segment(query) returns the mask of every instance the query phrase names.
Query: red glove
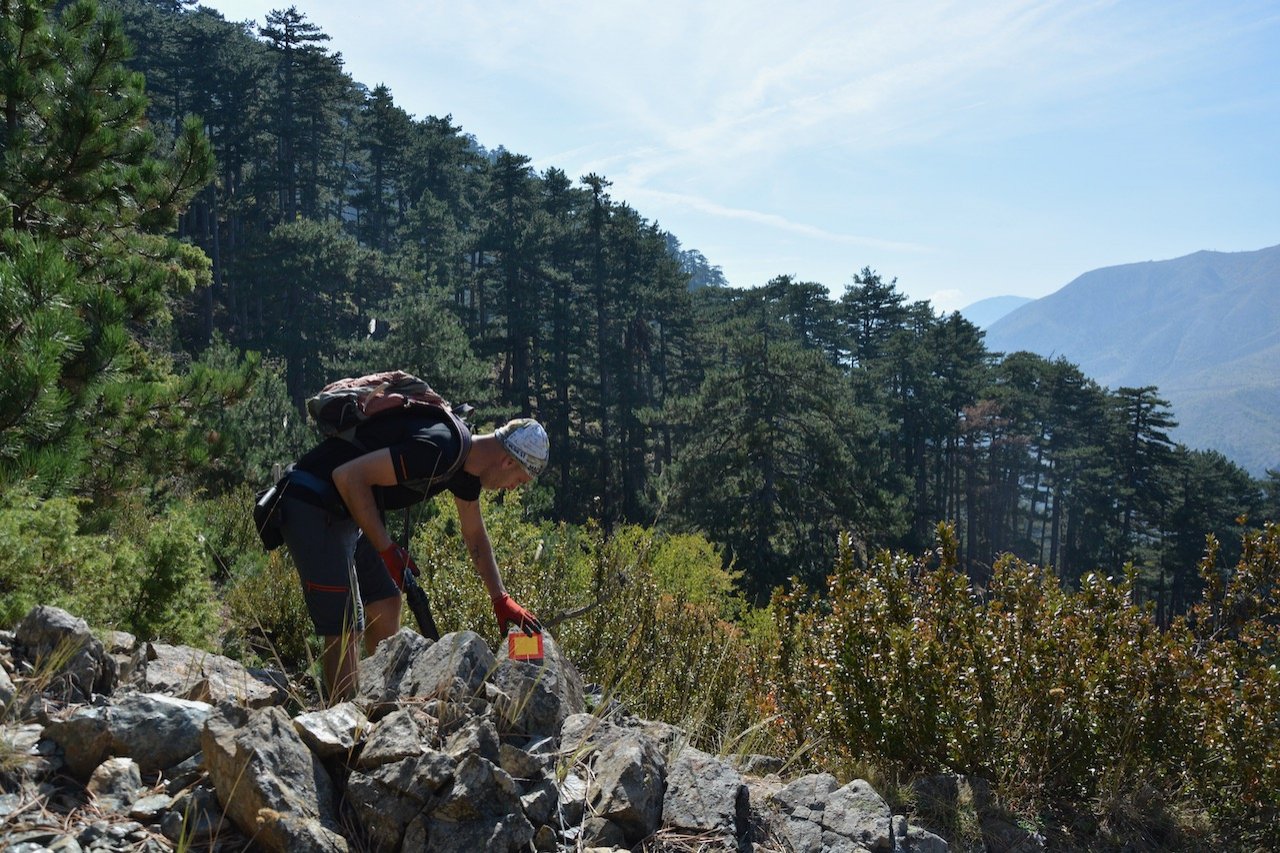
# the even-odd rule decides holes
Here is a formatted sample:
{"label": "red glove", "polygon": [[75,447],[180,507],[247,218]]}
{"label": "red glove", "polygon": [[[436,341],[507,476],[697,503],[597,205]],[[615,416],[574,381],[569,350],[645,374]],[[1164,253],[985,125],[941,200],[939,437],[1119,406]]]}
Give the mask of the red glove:
{"label": "red glove", "polygon": [[501,634],[505,635],[508,631],[509,624],[514,624],[528,635],[541,631],[541,625],[535,615],[515,602],[508,593],[492,601]]}
{"label": "red glove", "polygon": [[378,553],[386,566],[393,581],[399,589],[404,590],[404,573],[407,568],[415,577],[420,576],[420,571],[413,559],[406,549],[398,544],[394,543]]}

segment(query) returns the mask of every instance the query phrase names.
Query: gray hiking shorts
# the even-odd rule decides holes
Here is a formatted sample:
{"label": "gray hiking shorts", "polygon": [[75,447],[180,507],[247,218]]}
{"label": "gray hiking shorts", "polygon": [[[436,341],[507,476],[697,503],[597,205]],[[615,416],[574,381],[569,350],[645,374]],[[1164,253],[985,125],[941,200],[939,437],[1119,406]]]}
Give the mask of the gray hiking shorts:
{"label": "gray hiking shorts", "polygon": [[347,632],[364,630],[364,604],[400,595],[385,566],[354,520],[334,514],[309,502],[286,494],[280,501],[280,520],[283,536],[302,583],[304,599],[318,635],[337,636]]}

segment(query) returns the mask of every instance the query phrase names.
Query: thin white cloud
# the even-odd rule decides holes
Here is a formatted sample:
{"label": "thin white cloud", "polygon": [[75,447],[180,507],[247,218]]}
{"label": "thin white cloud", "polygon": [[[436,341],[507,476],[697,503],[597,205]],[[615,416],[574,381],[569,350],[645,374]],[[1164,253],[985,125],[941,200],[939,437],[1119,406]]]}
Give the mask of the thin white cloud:
{"label": "thin white cloud", "polygon": [[696,196],[639,188],[635,188],[629,194],[628,198],[635,197],[656,202],[666,206],[681,207],[724,219],[744,221],[816,239],[823,242],[850,245],[904,253],[925,254],[934,252],[933,247],[860,235],[838,233],[805,223],[795,222],[777,214],[727,206]]}
{"label": "thin white cloud", "polygon": [[936,291],[926,298],[935,309],[944,312],[957,311],[966,306],[963,292],[958,289],[950,288]]}

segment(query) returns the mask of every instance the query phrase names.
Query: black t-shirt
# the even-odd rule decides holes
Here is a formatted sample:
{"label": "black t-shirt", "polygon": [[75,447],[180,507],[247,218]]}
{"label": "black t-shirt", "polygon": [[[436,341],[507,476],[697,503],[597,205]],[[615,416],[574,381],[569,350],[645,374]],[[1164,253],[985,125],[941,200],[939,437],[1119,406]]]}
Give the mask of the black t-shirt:
{"label": "black t-shirt", "polygon": [[447,480],[433,484],[424,492],[404,484],[428,479],[452,466],[461,450],[461,442],[441,416],[425,413],[408,414],[385,414],[365,422],[357,428],[356,437],[365,450],[343,438],[329,438],[300,458],[294,467],[328,480],[337,467],[368,452],[385,448],[390,450],[399,485],[391,487],[374,487],[375,496],[383,509],[397,509],[412,505],[446,490],[463,500],[479,500],[481,485],[478,478],[461,470]]}

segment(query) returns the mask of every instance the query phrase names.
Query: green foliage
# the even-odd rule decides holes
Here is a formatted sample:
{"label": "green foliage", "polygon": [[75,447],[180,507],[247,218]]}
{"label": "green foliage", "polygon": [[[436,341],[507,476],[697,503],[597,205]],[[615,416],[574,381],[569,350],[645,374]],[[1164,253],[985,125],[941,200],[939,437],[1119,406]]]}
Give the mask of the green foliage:
{"label": "green foliage", "polygon": [[215,597],[209,577],[210,564],[200,529],[188,508],[178,505],[156,518],[138,517],[136,524],[117,527],[116,532],[135,536],[139,546],[135,564],[129,567],[119,579],[125,586],[128,609],[124,615],[124,628],[143,639],[162,638],[169,641],[207,647],[212,647],[218,625]]}
{"label": "green foliage", "polygon": [[0,505],[0,624],[12,625],[37,603],[61,606],[97,627],[122,629],[143,638],[211,647],[217,626],[217,606],[209,576],[209,562],[190,509],[180,504],[156,516],[148,516],[136,507],[126,516],[121,516],[109,534],[83,532],[81,502],[65,498],[41,499],[18,487],[5,493]]}
{"label": "green foliage", "polygon": [[211,499],[200,501],[195,507],[203,548],[212,564],[219,597],[226,604],[222,612],[221,651],[243,660],[298,670],[305,669],[312,660],[311,644],[314,630],[304,602],[297,573],[284,547],[268,554],[264,552],[253,523],[251,510],[255,495],[254,486],[243,484]]}
{"label": "green foliage", "polygon": [[495,391],[486,367],[475,355],[462,325],[448,304],[446,294],[437,289],[418,294],[408,288],[398,288],[385,302],[377,318],[390,325],[389,332],[357,344],[349,361],[334,366],[333,378],[343,375],[359,375],[386,369],[402,369],[424,378],[449,400],[459,403],[467,402],[480,409],[497,404]]}
{"label": "green foliage", "polygon": [[265,555],[259,544],[255,558],[238,560],[225,592],[228,611],[227,631],[223,638],[223,652],[243,659],[298,670],[305,669],[315,657],[313,646],[314,629],[303,598],[297,573],[284,548]]}
{"label": "green foliage", "polygon": [[1145,833],[1171,833],[1157,844],[1186,844],[1162,817],[1191,814],[1204,813],[1260,840],[1274,833],[1280,694],[1275,666],[1280,531],[1273,527],[1250,541],[1229,583],[1213,583],[1192,624],[1182,621],[1160,631],[1150,609],[1134,603],[1133,581],[1088,575],[1076,592],[1062,588],[1052,576],[1010,556],[1000,561],[984,594],[977,593],[956,569],[956,542],[944,526],[937,555],[922,561],[883,553],[865,570],[857,569],[846,547],[824,597],[801,591],[774,599],[780,634],[778,699],[786,738],[796,745],[817,739],[816,761],[845,770],[867,759],[901,777],[943,772],[977,775],[994,783],[1006,804],[1051,825],[1069,826],[1079,815],[1091,815],[1099,835],[1122,839]]}
{"label": "green foliage", "polygon": [[166,325],[171,299],[209,281],[209,259],[200,251],[165,234],[175,227],[180,208],[211,178],[214,159],[197,120],[181,123],[171,143],[162,147],[144,121],[143,79],[123,66],[129,51],[118,14],[103,13],[89,0],[68,4],[55,19],[52,3],[18,0],[0,16],[0,152],[5,166],[0,171],[0,321],[9,332],[2,347],[8,369],[0,383],[0,483],[35,476],[48,494],[78,483],[84,465],[100,459],[98,451],[118,447],[128,426],[113,421],[119,396],[142,395],[148,404],[160,399],[172,376],[155,368],[164,361],[147,357],[148,338]]}
{"label": "green foliage", "polygon": [[45,603],[66,606],[71,600],[70,588],[74,577],[86,561],[94,559],[99,550],[75,535],[78,513],[77,501],[61,498],[41,501],[19,489],[10,489],[0,500],[0,624],[12,626],[35,605]]}
{"label": "green foliage", "polygon": [[351,347],[367,326],[369,308],[392,289],[392,273],[378,253],[360,246],[354,238],[344,233],[337,223],[300,219],[280,224],[256,242],[235,270],[248,284],[256,318],[253,328],[244,330],[243,338],[261,353],[284,361],[286,387],[291,398],[299,407],[308,394],[327,383],[325,361]]}
{"label": "green foliage", "polygon": [[217,492],[245,485],[264,487],[274,480],[273,472],[289,460],[296,458],[317,440],[318,434],[289,398],[278,362],[262,360],[257,353],[241,353],[216,335],[211,345],[193,365],[192,372],[207,372],[216,376],[240,376],[247,386],[234,402],[203,418],[212,452],[201,473],[201,480]]}
{"label": "green foliage", "polygon": [[745,571],[750,590],[762,599],[791,573],[818,577],[834,555],[837,531],[880,521],[884,511],[879,506],[872,459],[860,451],[871,444],[869,422],[853,404],[840,378],[820,352],[794,339],[789,332],[766,319],[755,322],[737,321],[725,330],[723,363],[710,368],[698,394],[677,409],[688,436],[667,475],[672,511],[680,522],[708,533]]}
{"label": "green foliage", "polygon": [[[564,620],[550,629],[584,677],[640,715],[687,725],[700,742],[712,749],[732,748],[732,739],[753,726],[761,712],[756,699],[767,661],[767,633],[750,630],[746,623],[728,618],[745,608],[713,547],[694,536],[673,537],[628,526],[607,536],[594,523],[583,526],[536,524],[524,518],[520,503],[509,496],[501,503],[486,501],[486,524],[499,556],[508,591],[546,620],[590,606],[584,615]],[[442,505],[440,513],[419,528],[413,546],[441,631],[468,629],[496,641],[492,609],[457,534],[453,508]]]}

